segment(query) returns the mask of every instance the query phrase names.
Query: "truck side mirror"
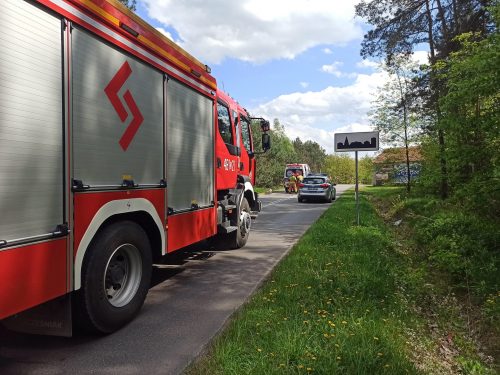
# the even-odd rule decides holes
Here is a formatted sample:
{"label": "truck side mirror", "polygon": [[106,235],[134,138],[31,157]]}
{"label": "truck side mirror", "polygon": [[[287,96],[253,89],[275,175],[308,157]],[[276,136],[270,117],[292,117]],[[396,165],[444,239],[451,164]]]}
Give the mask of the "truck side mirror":
{"label": "truck side mirror", "polygon": [[270,130],[270,125],[269,121],[262,119],[260,123],[261,126],[261,130],[264,132],[266,132]]}
{"label": "truck side mirror", "polygon": [[262,148],[264,152],[268,151],[271,147],[271,138],[269,134],[268,133],[264,133],[263,135],[262,133]]}

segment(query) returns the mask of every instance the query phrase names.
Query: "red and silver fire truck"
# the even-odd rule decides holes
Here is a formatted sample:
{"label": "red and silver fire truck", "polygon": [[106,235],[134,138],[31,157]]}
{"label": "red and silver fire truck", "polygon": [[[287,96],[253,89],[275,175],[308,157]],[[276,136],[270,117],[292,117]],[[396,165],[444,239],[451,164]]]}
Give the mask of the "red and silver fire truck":
{"label": "red and silver fire truck", "polygon": [[[0,224],[0,321],[11,328],[30,332],[71,335],[71,317],[75,315],[85,328],[102,333],[113,332],[127,323],[139,312],[150,286],[152,264],[167,254],[199,241],[218,235],[226,239],[229,247],[242,247],[248,239],[252,216],[260,210],[260,202],[253,188],[255,181],[255,156],[249,114],[234,100],[219,90],[210,69],[114,0],[2,0],[0,16]],[[259,118],[264,152],[269,147],[268,122]]]}

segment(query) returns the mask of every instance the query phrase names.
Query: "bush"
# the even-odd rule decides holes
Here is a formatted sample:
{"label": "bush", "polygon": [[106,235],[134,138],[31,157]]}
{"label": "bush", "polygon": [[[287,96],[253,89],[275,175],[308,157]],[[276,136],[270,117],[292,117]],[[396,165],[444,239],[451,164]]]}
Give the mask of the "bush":
{"label": "bush", "polygon": [[498,281],[497,274],[499,266],[498,247],[500,236],[497,230],[497,223],[480,218],[470,213],[453,211],[441,211],[418,222],[415,228],[416,241],[427,250],[429,259],[436,266],[452,275],[457,285],[474,289],[476,294],[483,298],[488,294],[498,290]]}

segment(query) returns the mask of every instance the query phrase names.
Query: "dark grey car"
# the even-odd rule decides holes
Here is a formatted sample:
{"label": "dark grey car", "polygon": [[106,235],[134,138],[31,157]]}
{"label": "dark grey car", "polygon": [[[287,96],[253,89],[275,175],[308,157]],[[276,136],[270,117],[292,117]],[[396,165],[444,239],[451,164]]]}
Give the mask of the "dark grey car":
{"label": "dark grey car", "polygon": [[332,183],[327,176],[321,175],[309,175],[303,179],[303,181],[299,184],[298,195],[298,202],[302,202],[305,200],[322,200],[320,201],[330,202],[336,199],[336,191],[335,184]]}

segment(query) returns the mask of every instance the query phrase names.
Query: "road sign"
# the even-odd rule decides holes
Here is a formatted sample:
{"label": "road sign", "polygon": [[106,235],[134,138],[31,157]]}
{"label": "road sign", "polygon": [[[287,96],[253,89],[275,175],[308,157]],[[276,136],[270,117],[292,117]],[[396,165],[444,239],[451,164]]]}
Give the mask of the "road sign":
{"label": "road sign", "polygon": [[335,150],[337,152],[348,152],[355,151],[355,174],[356,181],[355,188],[356,210],[356,220],[358,227],[360,223],[359,192],[358,169],[358,151],[377,151],[379,148],[379,134],[377,130],[372,132],[338,133],[334,134]]}
{"label": "road sign", "polygon": [[363,151],[375,151],[379,150],[379,134],[377,130],[372,132],[365,132],[343,133],[336,133],[334,136],[335,148],[335,152]]}

